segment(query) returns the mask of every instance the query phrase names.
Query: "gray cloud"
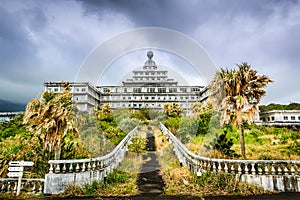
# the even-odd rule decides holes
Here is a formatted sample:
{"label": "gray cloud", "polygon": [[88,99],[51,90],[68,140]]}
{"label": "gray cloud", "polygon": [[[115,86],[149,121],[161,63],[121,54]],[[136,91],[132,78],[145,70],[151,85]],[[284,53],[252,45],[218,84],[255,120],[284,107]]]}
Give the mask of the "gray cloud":
{"label": "gray cloud", "polygon": [[[25,2],[14,0],[16,1],[2,1],[0,7],[0,99],[25,102],[39,93],[42,87],[43,81],[73,80],[81,64],[90,51],[102,42],[117,34],[134,28],[151,26],[174,29],[186,34],[194,39],[205,48],[218,67],[227,67],[231,68],[243,61],[247,61],[262,74],[267,74],[276,82],[268,87],[268,94],[264,99],[263,103],[275,102],[284,103],[291,101],[299,101],[300,93],[298,87],[300,83],[299,77],[300,49],[300,0],[225,0],[194,0],[186,1],[176,0],[172,1],[168,0],[108,0],[94,1],[90,0],[80,1],[47,1],[29,0]],[[145,58],[141,57],[141,64]]]}

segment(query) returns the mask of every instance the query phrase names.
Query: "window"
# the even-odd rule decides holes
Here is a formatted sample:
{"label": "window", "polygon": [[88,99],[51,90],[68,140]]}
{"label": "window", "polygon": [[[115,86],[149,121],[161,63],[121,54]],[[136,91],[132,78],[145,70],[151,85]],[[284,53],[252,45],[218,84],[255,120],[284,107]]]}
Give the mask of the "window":
{"label": "window", "polygon": [[123,97],[123,100],[126,100],[126,97]]}
{"label": "window", "polygon": [[58,92],[58,88],[54,88],[54,92]]}
{"label": "window", "polygon": [[176,93],[177,92],[177,88],[169,88],[169,92],[172,93]]}
{"label": "window", "polygon": [[288,120],[288,116],[283,116],[284,121],[285,120]]}
{"label": "window", "polygon": [[84,88],[82,88],[81,91],[84,92],[87,90]]}
{"label": "window", "polygon": [[300,120],[300,116],[298,116],[298,120]]}
{"label": "window", "polygon": [[152,100],[155,100],[155,97],[151,97]]}
{"label": "window", "polygon": [[275,119],[274,115],[273,117],[272,115],[271,120],[274,121]]}
{"label": "window", "polygon": [[185,88],[180,88],[180,92],[182,92],[186,93],[187,91],[187,89]]}
{"label": "window", "polygon": [[192,88],[192,92],[199,92],[200,90],[200,88]]}
{"label": "window", "polygon": [[295,116],[291,116],[291,120],[295,120]]}
{"label": "window", "polygon": [[136,93],[141,93],[141,88],[133,88],[133,92]]}
{"label": "window", "polygon": [[150,93],[155,93],[155,88],[147,88],[147,92]]}
{"label": "window", "polygon": [[124,92],[126,93],[127,92],[127,88],[124,88]]}
{"label": "window", "polygon": [[158,88],[158,93],[166,93],[166,88]]}

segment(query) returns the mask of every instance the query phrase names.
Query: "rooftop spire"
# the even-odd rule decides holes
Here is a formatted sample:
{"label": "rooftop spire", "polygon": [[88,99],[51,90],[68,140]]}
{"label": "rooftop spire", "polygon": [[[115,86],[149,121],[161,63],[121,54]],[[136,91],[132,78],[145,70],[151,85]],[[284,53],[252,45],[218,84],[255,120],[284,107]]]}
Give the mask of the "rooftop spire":
{"label": "rooftop spire", "polygon": [[148,51],[147,54],[148,59],[145,63],[144,65],[144,69],[157,69],[156,63],[152,60],[153,56],[154,55],[152,51]]}

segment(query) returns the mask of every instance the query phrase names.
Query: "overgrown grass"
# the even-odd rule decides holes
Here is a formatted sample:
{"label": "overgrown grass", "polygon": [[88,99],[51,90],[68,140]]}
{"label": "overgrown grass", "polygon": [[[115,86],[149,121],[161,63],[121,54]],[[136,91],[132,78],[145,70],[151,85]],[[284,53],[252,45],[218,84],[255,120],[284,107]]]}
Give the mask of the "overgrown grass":
{"label": "overgrown grass", "polygon": [[[245,135],[246,153],[247,159],[256,160],[268,160],[272,159],[277,160],[300,160],[300,132],[284,128],[260,126],[251,125],[245,128]],[[203,151],[203,147],[210,139],[211,135],[200,134],[200,135],[193,137],[190,141],[186,146],[193,152],[197,154],[209,157],[217,156],[217,158],[230,158],[218,153],[211,151]],[[233,143],[232,150],[235,150],[237,154],[241,154],[240,149],[240,134],[237,128],[230,127],[230,129],[226,129],[228,132],[227,137],[232,139]]]}
{"label": "overgrown grass", "polygon": [[223,195],[244,195],[261,194],[266,192],[262,188],[255,185],[247,184],[239,181],[235,175],[231,175],[223,173],[219,173],[217,174],[209,172],[203,173],[201,177],[197,177],[195,174],[191,173],[189,169],[185,167],[180,166],[178,159],[174,156],[173,151],[173,147],[169,145],[164,135],[160,132],[155,132],[156,144],[159,150],[158,153],[160,163],[162,167],[161,173],[165,182],[165,194],[170,195],[190,195],[202,197],[202,196]]}
{"label": "overgrown grass", "polygon": [[137,194],[137,190],[135,185],[136,175],[136,174],[125,172],[118,170],[114,170],[112,173],[108,174],[105,180],[99,182],[95,181],[90,184],[85,184],[81,187],[73,184],[69,184],[65,190],[61,195],[62,196],[96,196],[94,195],[101,196],[122,196],[133,195]]}

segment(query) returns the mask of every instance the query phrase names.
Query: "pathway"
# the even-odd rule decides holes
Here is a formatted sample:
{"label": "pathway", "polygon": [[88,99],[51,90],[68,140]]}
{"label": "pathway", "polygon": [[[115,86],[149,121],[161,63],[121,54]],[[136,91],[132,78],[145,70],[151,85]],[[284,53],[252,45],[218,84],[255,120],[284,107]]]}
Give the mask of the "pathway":
{"label": "pathway", "polygon": [[155,142],[155,138],[152,132],[152,130],[150,126],[148,128],[147,137],[148,141],[146,146],[147,152],[148,150],[147,154],[143,155],[143,158],[144,162],[140,170],[138,177],[137,183],[139,191],[142,194],[150,194],[148,195],[162,194],[164,191],[164,185],[165,185],[161,175],[159,174],[161,166],[160,165],[157,159]]}

